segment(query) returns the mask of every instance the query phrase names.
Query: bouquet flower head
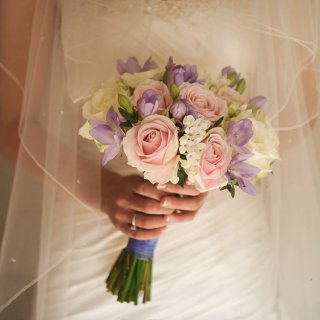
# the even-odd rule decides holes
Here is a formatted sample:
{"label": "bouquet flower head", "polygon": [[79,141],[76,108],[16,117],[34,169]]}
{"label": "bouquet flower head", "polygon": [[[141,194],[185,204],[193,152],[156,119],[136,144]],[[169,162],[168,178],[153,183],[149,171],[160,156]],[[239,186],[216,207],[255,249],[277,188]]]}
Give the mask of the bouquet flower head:
{"label": "bouquet flower head", "polygon": [[[176,64],[171,57],[163,70],[150,58],[141,66],[136,58],[131,57],[125,62],[119,60],[117,67],[120,76],[113,81],[99,86],[83,107],[83,114],[87,120],[78,133],[85,138],[93,140],[103,155],[103,166],[114,158],[122,148],[128,159],[128,163],[144,174],[144,178],[152,183],[164,184],[169,182],[183,186],[187,181],[201,191],[207,191],[213,189],[228,190],[233,198],[237,187],[251,195],[257,194],[253,183],[271,172],[271,165],[279,156],[277,150],[278,138],[262,108],[267,99],[261,95],[246,100],[244,93],[246,86],[246,80],[232,67],[223,68],[218,78],[203,80],[198,78],[197,66]],[[142,241],[129,239],[128,245],[115,264],[107,280],[107,289],[118,295],[118,301],[138,303],[138,293],[144,292],[144,302],[150,300],[151,271],[153,251],[156,244],[155,240]]]}

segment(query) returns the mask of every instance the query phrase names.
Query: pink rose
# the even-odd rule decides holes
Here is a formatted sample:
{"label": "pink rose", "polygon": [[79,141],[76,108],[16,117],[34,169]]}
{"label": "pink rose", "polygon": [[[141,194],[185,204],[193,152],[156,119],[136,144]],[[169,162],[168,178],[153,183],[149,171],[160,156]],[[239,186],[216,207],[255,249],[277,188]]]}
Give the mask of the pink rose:
{"label": "pink rose", "polygon": [[245,98],[238,92],[232,88],[228,87],[223,87],[218,91],[217,95],[229,103],[234,102],[232,101],[239,102],[240,104],[244,104],[245,102]]}
{"label": "pink rose", "polygon": [[160,98],[158,112],[156,113],[160,114],[167,109],[171,105],[172,101],[172,99],[168,88],[163,82],[150,79],[149,79],[142,81],[135,89],[132,97],[133,105],[137,106],[138,101],[146,90],[153,90],[156,94],[160,96]]}
{"label": "pink rose", "polygon": [[211,132],[206,140],[206,145],[201,155],[199,164],[200,166],[200,172],[195,178],[197,188],[201,191],[208,191],[208,190],[220,187],[226,184],[228,180],[225,176],[227,169],[232,157],[232,152],[231,148],[224,138],[224,134],[222,128],[214,128]]}
{"label": "pink rose", "polygon": [[221,117],[226,115],[227,111],[227,103],[223,100],[218,97],[211,91],[204,86],[198,83],[194,83],[190,84],[185,84],[181,87],[180,94],[181,97],[186,100],[188,104],[190,104],[193,109],[213,122],[217,121]]}
{"label": "pink rose", "polygon": [[130,129],[127,133],[123,141],[123,147],[128,159],[128,163],[140,171],[144,172],[144,177],[152,183],[158,183],[163,184],[168,182],[173,178],[177,176],[177,168],[179,157],[177,153],[179,145],[177,129],[176,127],[170,119],[161,115],[150,115],[144,119],[137,125]]}

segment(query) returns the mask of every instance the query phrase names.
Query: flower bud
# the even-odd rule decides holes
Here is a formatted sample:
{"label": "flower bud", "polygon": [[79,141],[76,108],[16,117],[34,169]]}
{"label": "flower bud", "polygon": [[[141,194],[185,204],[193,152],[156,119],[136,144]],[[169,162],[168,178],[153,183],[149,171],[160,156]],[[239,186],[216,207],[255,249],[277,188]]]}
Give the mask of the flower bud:
{"label": "flower bud", "polygon": [[170,112],[174,119],[175,118],[177,120],[182,120],[184,116],[185,116],[187,111],[187,107],[185,103],[182,99],[179,99],[175,101],[170,108]]}

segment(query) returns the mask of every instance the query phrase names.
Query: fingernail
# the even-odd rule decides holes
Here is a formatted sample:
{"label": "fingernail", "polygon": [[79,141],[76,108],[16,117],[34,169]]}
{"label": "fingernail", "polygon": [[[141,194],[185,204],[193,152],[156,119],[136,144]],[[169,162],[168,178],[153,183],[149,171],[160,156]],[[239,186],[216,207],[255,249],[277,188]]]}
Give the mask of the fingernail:
{"label": "fingernail", "polygon": [[174,211],[178,214],[181,214],[183,212],[180,210],[176,210]]}
{"label": "fingernail", "polygon": [[166,185],[164,184],[157,184],[156,188],[157,186],[157,189],[162,190],[166,188]]}
{"label": "fingernail", "polygon": [[171,203],[170,202],[169,200],[165,200],[162,205],[164,207],[169,207]]}
{"label": "fingernail", "polygon": [[171,219],[172,218],[168,215],[166,216],[165,217],[165,221],[168,223],[170,223]]}

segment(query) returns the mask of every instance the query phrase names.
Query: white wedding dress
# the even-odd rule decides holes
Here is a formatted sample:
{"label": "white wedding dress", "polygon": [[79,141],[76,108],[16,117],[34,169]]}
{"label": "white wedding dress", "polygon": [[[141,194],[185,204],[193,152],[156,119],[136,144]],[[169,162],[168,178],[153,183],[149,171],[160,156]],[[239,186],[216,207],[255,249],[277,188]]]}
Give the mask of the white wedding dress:
{"label": "white wedding dress", "polygon": [[[315,61],[317,50],[309,44],[299,28],[288,30],[278,11],[286,1],[276,7],[277,0],[264,5],[254,1],[121,1],[86,0],[61,1],[57,7],[49,0],[38,4],[38,11],[44,14],[35,24],[37,55],[30,68],[43,75],[38,66],[46,41],[52,44],[46,70],[44,95],[35,100],[37,76],[29,76],[30,85],[25,104],[36,105],[41,114],[41,127],[49,133],[43,146],[35,141],[31,119],[34,111],[26,110],[22,136],[23,148],[46,173],[38,213],[41,221],[37,235],[40,240],[31,253],[38,257],[30,268],[38,270],[31,275],[21,276],[22,280],[3,300],[5,306],[15,303],[15,297],[34,287],[32,318],[44,320],[106,320],[210,319],[215,320],[316,320],[320,315],[318,266],[320,268],[319,249],[319,207],[315,177],[317,169],[310,146],[306,144],[301,126],[319,115],[319,104],[310,112],[300,110],[303,99],[302,85],[298,77],[302,69],[313,70],[309,64]],[[216,75],[222,67],[230,64],[243,74],[247,81],[249,97],[262,94],[268,97],[267,113],[281,134],[281,162],[274,165],[274,174],[257,184],[258,195],[253,197],[238,191],[233,200],[227,192],[213,191],[193,222],[170,225],[158,242],[154,259],[152,301],[144,305],[134,306],[117,302],[116,297],[106,292],[104,281],[120,251],[126,244],[127,238],[113,227],[107,216],[95,212],[75,196],[73,191],[82,188],[99,193],[98,170],[91,173],[96,184],[88,185],[74,165],[68,165],[71,158],[76,163],[77,155],[93,160],[99,156],[96,147],[76,136],[82,120],[80,108],[85,98],[98,83],[116,74],[116,60],[134,56],[142,60],[151,56],[162,66],[171,54],[177,62],[197,64],[199,72]],[[10,246],[15,233],[8,231],[2,262],[9,274],[15,270],[12,259],[16,253]],[[119,156],[109,165],[109,169],[124,175],[135,172]],[[307,13],[287,3],[290,13],[307,19]],[[14,197],[11,210],[16,213],[22,204]],[[14,230],[13,218],[8,224],[8,230]],[[311,0],[308,14],[312,15],[312,5],[318,8]],[[64,148],[72,151],[70,158],[63,152]],[[45,27],[51,23],[55,27],[50,32]],[[58,13],[49,19],[55,7]],[[16,187],[22,178],[16,177]],[[301,165],[305,170],[295,170]],[[290,52],[296,47],[296,54]],[[32,230],[30,225],[24,230]]]}

